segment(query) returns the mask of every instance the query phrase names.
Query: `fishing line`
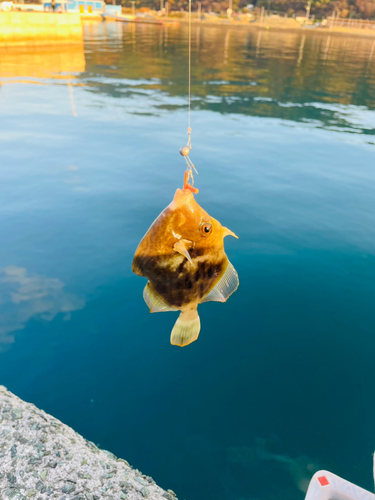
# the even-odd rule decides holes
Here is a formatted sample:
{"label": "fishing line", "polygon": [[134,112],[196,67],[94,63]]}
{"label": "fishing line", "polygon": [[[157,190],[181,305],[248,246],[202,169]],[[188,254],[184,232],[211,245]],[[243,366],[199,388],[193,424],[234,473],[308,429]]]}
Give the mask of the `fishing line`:
{"label": "fishing line", "polygon": [[[179,151],[184,158],[187,166],[185,173],[184,180],[184,189],[189,189],[197,194],[198,191],[199,190],[193,187],[194,183],[193,170],[198,174],[197,170],[189,157],[189,154],[192,148],[191,141],[191,75],[191,0],[189,0],[188,28],[188,141],[187,146],[181,147]],[[191,180],[191,185],[189,184],[189,180]]]}
{"label": "fishing line", "polygon": [[188,49],[188,54],[189,59],[188,66],[188,110],[189,108],[188,115],[188,131],[189,139],[188,143],[189,143],[191,147],[191,136],[190,138],[191,132],[191,0],[189,0],[189,18]]}

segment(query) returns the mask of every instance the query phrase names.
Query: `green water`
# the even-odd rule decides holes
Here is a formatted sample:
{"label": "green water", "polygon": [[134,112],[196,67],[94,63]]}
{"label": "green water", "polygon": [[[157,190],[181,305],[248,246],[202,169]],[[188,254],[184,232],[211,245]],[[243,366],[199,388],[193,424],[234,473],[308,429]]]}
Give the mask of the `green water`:
{"label": "green water", "polygon": [[187,140],[187,32],[186,28],[100,23],[86,25],[84,46],[0,49],[0,382],[21,397],[44,409],[105,449],[123,457],[166,488],[172,488],[181,500],[302,500],[311,475],[322,467],[372,490],[372,455],[375,445],[374,357],[375,353],[375,169],[375,41],[364,39],[213,28],[194,28],[192,48],[192,159],[199,170],[197,202],[241,239],[226,239],[226,252],[240,276],[240,287],[226,304],[208,303],[200,307],[202,330],[197,342],[183,349],[169,345],[169,335],[176,318],[174,313],[150,315],[141,295],[145,281],[131,273],[132,254],[146,230],[182,184],[184,163],[177,151]]}

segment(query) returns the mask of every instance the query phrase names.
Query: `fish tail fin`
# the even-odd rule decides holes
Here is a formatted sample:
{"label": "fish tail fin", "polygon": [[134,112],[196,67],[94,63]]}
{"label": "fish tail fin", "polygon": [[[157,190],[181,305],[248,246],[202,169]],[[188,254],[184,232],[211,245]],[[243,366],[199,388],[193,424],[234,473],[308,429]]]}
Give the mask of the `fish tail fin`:
{"label": "fish tail fin", "polygon": [[171,335],[171,345],[185,346],[193,342],[198,338],[200,330],[200,319],[198,314],[197,309],[186,312],[182,311],[173,328]]}

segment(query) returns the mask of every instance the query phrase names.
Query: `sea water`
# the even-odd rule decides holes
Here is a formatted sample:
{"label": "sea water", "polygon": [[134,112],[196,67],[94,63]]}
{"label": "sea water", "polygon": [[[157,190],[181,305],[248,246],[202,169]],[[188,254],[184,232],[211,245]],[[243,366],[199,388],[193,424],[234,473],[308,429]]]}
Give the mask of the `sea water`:
{"label": "sea water", "polygon": [[196,198],[203,208],[240,237],[225,240],[227,254],[240,276],[240,289],[224,304],[208,302],[199,308],[202,326],[198,341],[184,349],[169,345],[169,337],[177,314],[150,314],[142,296],[145,280],[131,273],[131,261],[138,242],[183,182],[184,162],[177,150],[187,142],[187,27],[92,23],[85,26],[83,45],[0,49],[0,382],[22,398],[51,413],[90,440],[122,457],[166,488],[172,488],[181,500],[301,500],[314,471],[324,468],[372,490],[372,455],[375,445],[375,159],[375,41],[368,39],[338,37],[307,32],[288,33],[215,27],[192,28],[192,160],[199,171],[194,180],[200,191]]}

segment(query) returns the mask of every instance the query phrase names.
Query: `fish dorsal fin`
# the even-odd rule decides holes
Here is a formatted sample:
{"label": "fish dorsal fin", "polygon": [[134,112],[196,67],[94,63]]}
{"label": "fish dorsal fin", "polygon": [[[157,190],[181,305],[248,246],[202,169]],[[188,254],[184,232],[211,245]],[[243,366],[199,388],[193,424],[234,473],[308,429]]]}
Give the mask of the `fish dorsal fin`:
{"label": "fish dorsal fin", "polygon": [[151,313],[157,312],[161,312],[176,311],[177,309],[170,306],[160,297],[156,293],[152,288],[149,281],[144,289],[143,297],[150,310]]}
{"label": "fish dorsal fin", "polygon": [[225,302],[229,297],[232,294],[238,289],[239,283],[238,275],[235,269],[228,259],[228,264],[226,269],[223,275],[215,286],[201,301],[202,302],[214,301]]}

